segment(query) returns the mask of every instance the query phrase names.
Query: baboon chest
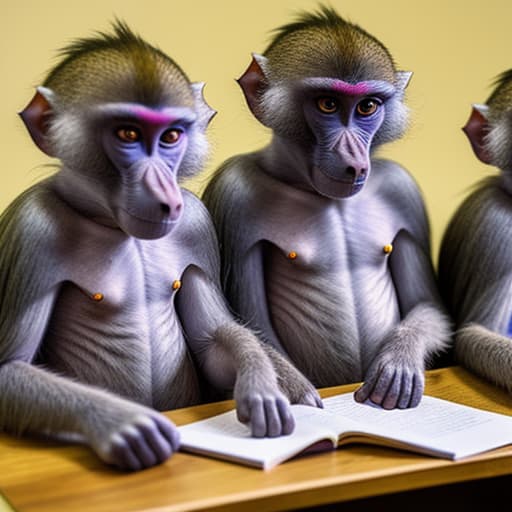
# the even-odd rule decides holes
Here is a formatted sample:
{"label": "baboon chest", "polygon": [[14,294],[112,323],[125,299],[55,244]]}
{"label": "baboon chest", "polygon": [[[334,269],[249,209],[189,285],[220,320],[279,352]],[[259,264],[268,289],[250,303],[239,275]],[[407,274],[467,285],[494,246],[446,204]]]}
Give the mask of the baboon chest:
{"label": "baboon chest", "polygon": [[[80,380],[102,385],[111,390],[138,397],[140,401],[150,404],[161,401],[162,394],[168,393],[178,375],[188,379],[195,375],[175,307],[175,298],[182,285],[183,262],[172,258],[172,248],[169,244],[152,242],[148,244],[132,239],[122,247],[112,248],[104,247],[102,254],[94,254],[85,247],[79,258],[67,262],[67,279],[61,284],[45,340],[47,358],[58,368],[73,372]],[[163,407],[178,406],[164,401]]]}

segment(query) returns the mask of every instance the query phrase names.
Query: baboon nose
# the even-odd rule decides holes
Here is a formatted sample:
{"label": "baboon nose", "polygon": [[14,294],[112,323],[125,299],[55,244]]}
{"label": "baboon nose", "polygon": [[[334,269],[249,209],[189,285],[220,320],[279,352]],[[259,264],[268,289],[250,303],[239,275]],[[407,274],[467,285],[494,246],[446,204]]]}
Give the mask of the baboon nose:
{"label": "baboon nose", "polygon": [[352,166],[348,166],[345,170],[346,174],[352,179],[355,181],[361,178],[365,178],[367,173],[367,169],[365,168],[356,168]]}
{"label": "baboon nose", "polygon": [[160,203],[160,207],[162,214],[168,217],[171,221],[175,221],[180,217],[182,209],[182,203],[180,202],[176,202],[175,204],[171,205],[164,203]]}
{"label": "baboon nose", "polygon": [[170,214],[170,216],[171,220],[175,221],[176,220],[180,217],[182,210],[182,203],[177,203],[179,204],[176,204]]}

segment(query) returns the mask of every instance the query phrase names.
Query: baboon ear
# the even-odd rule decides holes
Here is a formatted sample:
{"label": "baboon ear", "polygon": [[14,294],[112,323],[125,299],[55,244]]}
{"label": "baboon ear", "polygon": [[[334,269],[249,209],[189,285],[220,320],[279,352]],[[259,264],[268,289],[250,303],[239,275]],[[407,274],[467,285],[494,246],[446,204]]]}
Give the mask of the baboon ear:
{"label": "baboon ear", "polygon": [[261,98],[268,85],[264,69],[267,59],[263,56],[257,54],[253,54],[253,58],[249,66],[241,77],[237,81],[241,87],[248,105],[251,111],[258,120],[262,122]]}
{"label": "baboon ear", "polygon": [[52,108],[50,103],[50,99],[53,94],[51,90],[43,87],[38,87],[34,96],[24,110],[19,113],[34,143],[45,153],[50,156],[54,156],[49,146],[47,135],[49,124],[52,114]]}
{"label": "baboon ear", "polygon": [[205,131],[208,125],[213,118],[217,113],[217,111],[211,108],[206,101],[203,94],[205,83],[203,82],[195,82],[191,84],[191,85],[195,98],[196,108],[198,113],[200,130]]}
{"label": "baboon ear", "polygon": [[408,85],[412,77],[413,73],[409,71],[398,71],[395,73],[396,85],[397,89],[404,91]]}
{"label": "baboon ear", "polygon": [[471,114],[463,130],[470,142],[473,150],[478,159],[487,164],[491,164],[491,157],[485,145],[485,136],[489,130],[489,126],[487,117],[488,109],[487,105],[473,105]]}

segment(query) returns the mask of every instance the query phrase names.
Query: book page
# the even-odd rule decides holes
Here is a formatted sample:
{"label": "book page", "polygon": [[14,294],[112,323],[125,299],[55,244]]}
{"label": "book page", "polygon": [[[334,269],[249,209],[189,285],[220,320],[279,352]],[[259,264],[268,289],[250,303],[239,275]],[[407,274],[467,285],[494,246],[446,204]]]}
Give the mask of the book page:
{"label": "book page", "polygon": [[372,435],[393,439],[431,450],[438,455],[458,458],[512,443],[512,417],[489,412],[428,396],[424,396],[419,406],[415,408],[386,410],[368,401],[362,404],[356,402],[351,393],[324,399],[325,410],[337,416],[346,417],[359,424],[359,430]]}
{"label": "book page", "polygon": [[369,401],[363,404],[356,403],[352,392],[324,399],[325,409],[321,409],[293,404],[292,409],[296,422],[296,427],[292,435],[273,438],[253,438],[249,428],[238,421],[235,410],[180,427],[181,445],[183,450],[238,462],[248,465],[268,469],[309,449],[317,447],[326,449],[325,440],[329,440],[333,448],[337,445],[338,438],[343,439],[344,434],[348,441],[369,442],[401,448],[446,458],[455,459],[475,454],[512,443],[512,417],[485,411],[424,395],[419,407],[409,409],[385,410]]}
{"label": "book page", "polygon": [[330,439],[331,447],[336,448],[338,432],[319,418],[325,413],[322,409],[304,406],[292,406],[293,413],[296,420],[296,427],[292,435],[273,438],[255,438],[251,436],[249,427],[239,422],[234,410],[211,418],[179,427],[181,438],[181,447],[185,450],[241,462],[251,465],[268,469],[296,455],[317,442],[326,439]]}

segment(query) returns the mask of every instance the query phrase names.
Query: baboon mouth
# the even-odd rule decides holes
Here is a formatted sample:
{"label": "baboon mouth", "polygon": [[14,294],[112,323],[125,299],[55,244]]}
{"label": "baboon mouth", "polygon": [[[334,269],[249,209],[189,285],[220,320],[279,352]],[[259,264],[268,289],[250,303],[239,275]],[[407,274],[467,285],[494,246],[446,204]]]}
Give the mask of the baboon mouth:
{"label": "baboon mouth", "polygon": [[122,231],[131,236],[142,239],[157,239],[170,233],[178,224],[180,218],[173,220],[169,218],[163,218],[156,216],[152,217],[147,217],[138,213],[121,208],[117,209],[117,221]]}
{"label": "baboon mouth", "polygon": [[357,193],[362,189],[366,182],[368,176],[350,177],[333,176],[319,168],[313,169],[312,178],[312,184],[317,193],[332,198],[340,198],[349,197]]}
{"label": "baboon mouth", "polygon": [[361,185],[365,183],[368,175],[358,176],[359,177],[353,176],[341,175],[335,172],[329,172],[328,170],[318,167],[313,170],[313,175],[316,173],[320,173],[327,178],[339,184],[351,186]]}
{"label": "baboon mouth", "polygon": [[170,225],[175,223],[176,221],[171,220],[168,215],[163,215],[158,218],[155,217],[151,218],[145,217],[132,211],[123,208],[119,208],[124,214],[137,221],[147,223],[154,225]]}

